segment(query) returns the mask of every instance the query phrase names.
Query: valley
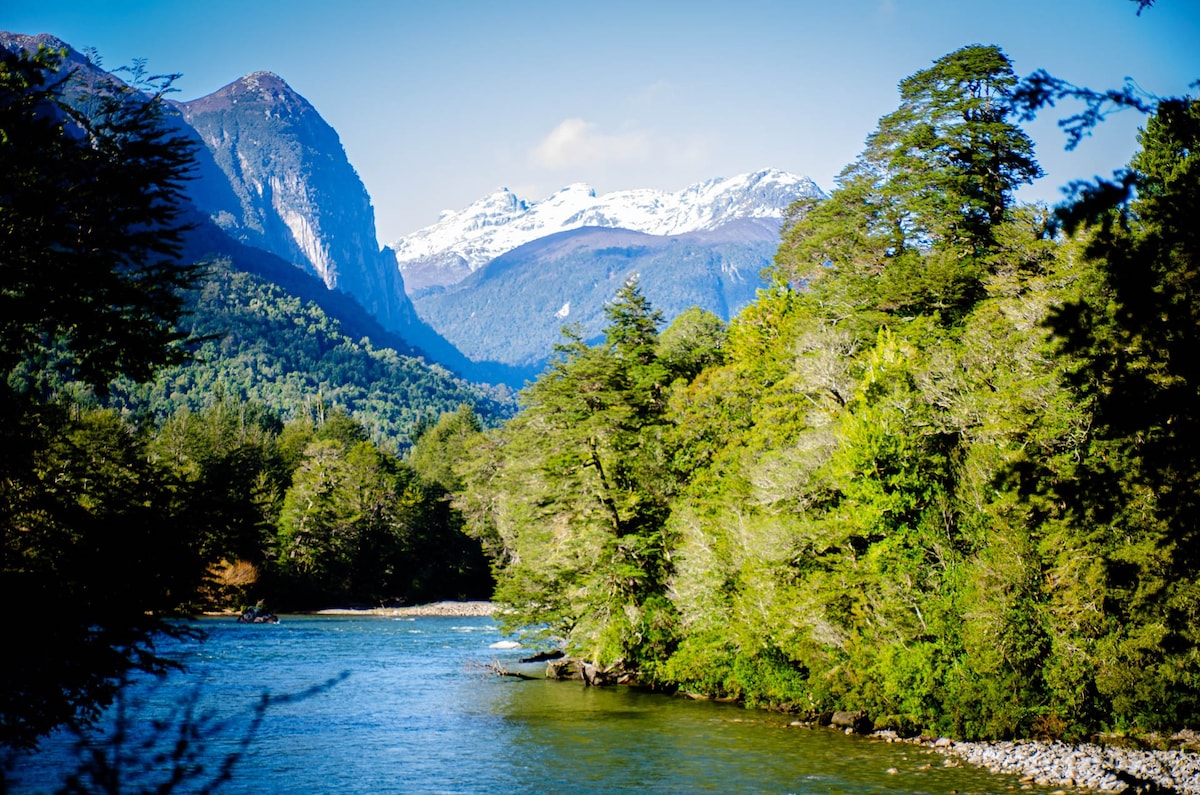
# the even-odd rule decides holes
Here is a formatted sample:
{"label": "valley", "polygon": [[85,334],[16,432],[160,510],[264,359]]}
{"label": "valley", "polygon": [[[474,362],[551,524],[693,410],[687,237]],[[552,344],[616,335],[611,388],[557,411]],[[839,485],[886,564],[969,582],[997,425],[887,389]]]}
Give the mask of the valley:
{"label": "valley", "polygon": [[[390,610],[426,601],[490,600],[500,650],[520,645],[591,688],[615,685],[787,714],[787,728],[836,725],[847,733],[962,748],[965,759],[1002,769],[1023,747],[953,744],[1031,738],[1061,749],[1036,775],[1078,787],[1118,789],[1117,757],[1150,765],[1159,755],[1102,755],[1093,742],[1190,755],[1200,708],[1200,371],[1195,364],[1199,306],[1200,102],[1191,97],[1079,86],[1039,68],[1023,77],[999,44],[967,44],[915,65],[827,192],[807,177],[774,168],[708,176],[676,191],[644,187],[602,192],[566,173],[571,162],[688,162],[715,138],[658,139],[632,122],[607,129],[554,106],[527,144],[495,155],[563,188],[498,188],[383,246],[374,204],[336,129],[278,73],[252,70],[204,97],[172,101],[174,75],[101,68],[94,54],[49,35],[0,34],[0,371],[0,506],[4,587],[31,608],[18,617],[0,743],[28,749],[59,727],[94,723],[129,679],[169,669],[155,642],[188,637],[183,615],[242,608]],[[1055,119],[1071,150],[1118,108],[1140,119],[1126,161],[1111,177],[1071,182],[1055,205],[1019,193],[1045,176],[1030,128]],[[500,137],[501,124],[459,125],[454,104],[443,131],[473,149]],[[616,101],[622,113],[667,99],[669,84]],[[1132,783],[1190,792],[1189,783],[1138,772]],[[496,91],[526,65],[509,63],[492,77]],[[793,132],[825,126],[828,113],[809,112]],[[1087,775],[1060,769],[1088,747]],[[317,625],[374,632],[366,622],[320,620]],[[433,76],[417,69],[404,88],[419,92]],[[749,141],[757,131],[752,114],[734,120]]]}

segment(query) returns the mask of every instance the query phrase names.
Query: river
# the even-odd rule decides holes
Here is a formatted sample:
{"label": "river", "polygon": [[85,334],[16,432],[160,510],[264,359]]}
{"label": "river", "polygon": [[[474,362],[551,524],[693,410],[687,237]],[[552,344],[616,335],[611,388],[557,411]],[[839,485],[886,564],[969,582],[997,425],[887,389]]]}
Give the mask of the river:
{"label": "river", "polygon": [[[491,618],[286,616],[277,625],[245,625],[226,618],[197,621],[205,639],[167,642],[162,650],[186,664],[186,672],[135,683],[124,700],[124,721],[114,709],[106,719],[111,733],[123,728],[122,792],[163,778],[173,749],[194,753],[206,772],[175,792],[194,792],[213,777],[221,759],[237,751],[264,693],[287,697],[333,681],[301,697],[269,704],[251,742],[220,793],[336,793],[347,795],[390,793],[569,793],[579,795],[618,793],[1004,793],[1018,789],[1018,780],[966,767],[946,768],[940,755],[919,747],[790,726],[785,716],[747,710],[734,705],[692,701],[620,688],[584,688],[581,684],[497,677],[486,669],[494,661],[513,667],[522,651],[489,648],[503,638]],[[8,782],[13,793],[53,792],[76,762],[78,741],[65,733],[51,737],[38,754],[20,759]],[[177,744],[178,725],[199,722],[202,736]],[[204,720],[181,721],[189,709]]]}

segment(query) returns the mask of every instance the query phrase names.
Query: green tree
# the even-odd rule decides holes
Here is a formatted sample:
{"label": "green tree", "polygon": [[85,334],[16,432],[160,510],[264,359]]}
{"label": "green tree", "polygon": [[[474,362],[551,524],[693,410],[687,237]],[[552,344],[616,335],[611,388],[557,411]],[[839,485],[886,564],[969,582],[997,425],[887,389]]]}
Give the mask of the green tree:
{"label": "green tree", "polygon": [[142,379],[157,366],[182,356],[177,323],[184,289],[194,284],[199,271],[178,259],[184,216],[183,184],[191,164],[191,146],[164,121],[171,78],[148,80],[135,69],[132,86],[104,79],[78,89],[59,52],[0,52],[0,447],[5,451],[0,461],[0,572],[4,598],[23,607],[11,630],[9,645],[20,653],[6,654],[0,692],[0,743],[28,746],[57,725],[87,723],[108,703],[122,674],[131,669],[154,670],[165,663],[153,653],[152,636],[168,627],[159,618],[189,597],[203,569],[185,529],[172,520],[165,473],[149,462],[140,436],[113,415],[73,407],[62,392],[70,380],[102,392],[119,373]]}
{"label": "green tree", "polygon": [[778,277],[794,283],[818,284],[837,273],[837,291],[827,298],[844,312],[859,315],[867,328],[889,316],[936,311],[945,322],[956,322],[983,294],[983,282],[994,266],[995,230],[1007,216],[1015,189],[1041,175],[1029,138],[1007,118],[1013,113],[1009,96],[1017,81],[1008,58],[995,46],[970,45],[940,58],[930,68],[900,81],[901,107],[881,119],[862,154],[838,176],[838,188],[828,201],[800,208],[786,232],[776,263]]}
{"label": "green tree", "polygon": [[365,441],[343,442],[327,438],[318,438],[309,444],[285,496],[279,520],[278,562],[284,581],[291,584],[292,598],[373,600],[385,595],[375,590],[381,587],[375,565],[363,572],[364,556],[369,554],[385,569],[404,543],[407,529],[403,517],[403,489],[398,464]]}
{"label": "green tree", "polygon": [[[285,426],[280,442],[293,449],[303,444],[278,514],[269,591],[275,598],[294,608],[333,602],[358,604],[490,596],[491,584],[480,543],[465,536],[461,520],[445,498],[445,489],[436,482],[424,482],[416,469],[364,438],[365,430],[340,411],[327,412],[324,423],[314,429],[301,420]],[[446,417],[472,418],[469,409]]]}
{"label": "green tree", "polygon": [[1054,519],[1079,534],[1071,538],[1055,535],[1067,556],[1084,556],[1094,564],[1073,581],[1061,581],[1057,597],[1068,605],[1088,601],[1101,606],[1100,614],[1063,636],[1063,642],[1087,650],[1095,674],[1087,680],[1094,699],[1090,709],[1147,730],[1182,725],[1200,712],[1200,601],[1197,517],[1200,513],[1200,419],[1195,411],[1200,393],[1200,374],[1195,355],[1200,325],[1197,308],[1200,241],[1193,218],[1200,205],[1200,102],[1184,98],[1163,101],[1140,135],[1141,150],[1130,163],[1136,197],[1129,205],[1101,214],[1089,231],[1086,253],[1097,266],[1095,289],[1067,305],[1050,321],[1063,340],[1063,354],[1079,363],[1068,379],[1078,400],[1092,408],[1086,451],[1067,478],[1036,478],[1065,510]]}
{"label": "green tree", "polygon": [[598,666],[618,665],[651,676],[642,664],[665,654],[655,643],[669,644],[673,618],[663,594],[670,565],[663,525],[673,485],[663,423],[668,373],[656,355],[660,318],[633,280],[624,286],[607,308],[609,320],[604,344],[591,348],[569,333],[552,365],[523,393],[524,409],[500,434],[484,464],[464,467],[466,497],[460,500],[473,535],[492,538],[501,553],[496,596],[516,609],[506,620],[514,627],[543,626],[547,634],[565,637],[575,652]]}
{"label": "green tree", "polygon": [[291,473],[276,442],[283,425],[276,416],[259,406],[219,395],[208,408],[195,413],[185,410],[175,413],[157,429],[150,450],[161,463],[169,467],[182,485],[179,497],[183,510],[199,524],[196,531],[201,556],[211,564],[226,561],[245,561],[256,567],[263,565],[274,532],[275,516]]}
{"label": "green tree", "polygon": [[698,307],[691,307],[678,315],[661,335],[658,344],[657,357],[672,377],[690,381],[706,368],[723,363],[727,324],[714,314]]}
{"label": "green tree", "polygon": [[468,442],[482,430],[482,426],[471,405],[463,404],[453,412],[443,414],[432,426],[418,436],[416,443],[410,453],[408,460],[425,484],[439,487],[447,494],[460,490],[463,484],[462,479],[454,470],[467,455]]}
{"label": "green tree", "polygon": [[122,673],[130,669],[161,670],[167,663],[152,652],[154,634],[169,629],[160,618],[191,601],[204,570],[175,502],[168,474],[151,462],[141,435],[112,412],[51,407],[40,410],[35,427],[27,427],[20,440],[30,469],[14,473],[11,463],[0,487],[0,521],[4,530],[1,552],[3,597],[23,607],[14,614],[9,631],[12,653],[5,655],[3,684],[0,688],[0,737],[5,744],[28,746],[56,726],[88,724],[113,697]]}
{"label": "green tree", "polygon": [[1041,176],[1042,171],[1034,159],[1031,139],[1007,119],[1012,113],[1010,95],[1017,82],[1010,60],[995,46],[970,45],[938,59],[932,67],[900,81],[901,108],[883,119],[868,146],[884,150],[889,177],[888,192],[895,192],[911,203],[913,227],[904,231],[913,242],[924,242],[923,238],[944,239],[977,255],[994,247],[993,231],[1005,218],[1016,188]]}

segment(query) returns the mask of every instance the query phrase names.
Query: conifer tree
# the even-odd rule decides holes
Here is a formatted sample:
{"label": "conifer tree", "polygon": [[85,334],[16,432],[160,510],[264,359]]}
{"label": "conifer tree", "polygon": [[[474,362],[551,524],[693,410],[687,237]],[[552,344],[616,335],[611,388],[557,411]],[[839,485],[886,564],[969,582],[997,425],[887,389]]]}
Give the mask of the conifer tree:
{"label": "conifer tree", "polygon": [[993,264],[996,228],[1007,215],[1015,188],[1040,176],[1030,139],[1008,119],[1013,112],[1008,96],[1017,82],[1008,58],[995,46],[970,45],[940,58],[929,68],[900,81],[901,107],[881,119],[861,155],[838,177],[838,188],[827,202],[806,206],[786,232],[777,260],[777,273],[783,280],[815,284],[836,273],[838,286],[828,298],[841,313],[854,312],[867,324],[863,331],[873,335],[871,310],[883,316],[935,312],[946,322],[956,322],[983,294],[983,281]]}
{"label": "conifer tree", "polygon": [[1104,609],[1089,621],[1056,628],[1058,642],[1084,652],[1091,702],[1080,708],[1079,720],[1111,714],[1145,730],[1179,726],[1200,714],[1200,556],[1196,551],[1200,542],[1200,367],[1197,363],[1200,242],[1195,221],[1200,204],[1200,104],[1190,98],[1163,100],[1138,137],[1142,148],[1131,161],[1129,175],[1137,193],[1130,204],[1100,213],[1088,230],[1086,255],[1095,263],[1097,279],[1091,292],[1063,307],[1051,322],[1063,341],[1062,356],[1078,364],[1068,378],[1076,399],[1092,411],[1086,446],[1068,478],[1043,466],[1032,479],[1061,510],[1047,512],[1048,527],[1061,528],[1053,537],[1060,567],[1072,559],[1091,561],[1086,577],[1057,580],[1053,595],[1063,611],[1080,611],[1083,605],[1100,603]]}
{"label": "conifer tree", "polygon": [[515,607],[509,621],[515,626],[544,625],[550,633],[566,638],[574,651],[599,666],[622,663],[631,668],[653,656],[640,640],[672,623],[663,595],[669,563],[663,525],[672,488],[663,417],[668,374],[656,354],[661,315],[646,300],[634,280],[620,289],[606,310],[609,320],[603,345],[590,347],[568,329],[557,359],[523,395],[524,409],[500,434],[493,466],[467,469],[467,502],[491,504],[488,511],[468,514],[476,535],[495,534],[503,548],[503,564],[498,573],[497,597]]}

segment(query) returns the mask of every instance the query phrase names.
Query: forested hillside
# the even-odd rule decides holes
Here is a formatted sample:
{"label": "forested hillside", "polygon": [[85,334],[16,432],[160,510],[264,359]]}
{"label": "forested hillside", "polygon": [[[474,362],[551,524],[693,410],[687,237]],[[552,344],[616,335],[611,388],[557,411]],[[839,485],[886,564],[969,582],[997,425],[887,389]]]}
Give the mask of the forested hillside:
{"label": "forested hillside", "polygon": [[345,411],[365,425],[373,439],[398,452],[409,445],[417,426],[467,403],[490,425],[511,414],[513,403],[506,390],[495,390],[466,383],[445,369],[362,338],[350,338],[342,324],[316,306],[253,274],[237,271],[224,261],[208,263],[201,285],[189,295],[181,327],[195,343],[190,361],[159,372],[147,383],[119,382],[109,402],[131,412],[162,418],[184,409],[199,411],[221,396],[261,404],[282,418],[317,417],[334,408]]}
{"label": "forested hillside", "polygon": [[1094,185],[1063,215],[1013,202],[1013,191],[1040,174],[1030,141],[1014,123],[1016,78],[1003,52],[975,44],[952,53],[900,83],[900,106],[883,118],[828,200],[803,204],[784,233],[768,290],[728,325],[694,312],[665,329],[634,281],[610,304],[604,342],[592,347],[569,337],[508,425],[456,447],[457,502],[470,529],[492,552],[509,626],[565,641],[572,655],[653,686],[811,713],[864,709],[880,727],[978,737],[1079,737],[1098,730],[1148,731],[1192,725],[1200,718],[1200,566],[1196,518],[1200,479],[1196,364],[1200,103],[1164,99],[1146,125],[1126,184],[1137,188],[1126,202],[1116,185]]}

